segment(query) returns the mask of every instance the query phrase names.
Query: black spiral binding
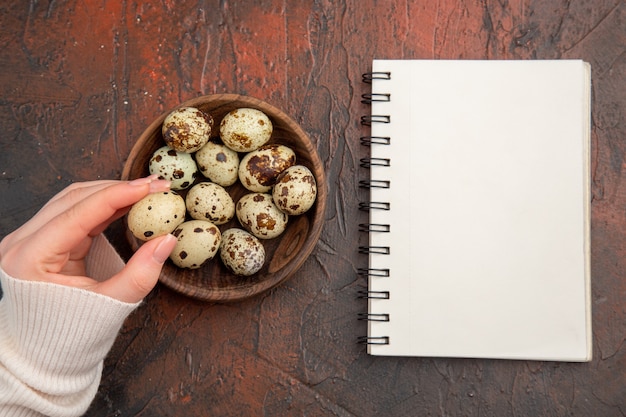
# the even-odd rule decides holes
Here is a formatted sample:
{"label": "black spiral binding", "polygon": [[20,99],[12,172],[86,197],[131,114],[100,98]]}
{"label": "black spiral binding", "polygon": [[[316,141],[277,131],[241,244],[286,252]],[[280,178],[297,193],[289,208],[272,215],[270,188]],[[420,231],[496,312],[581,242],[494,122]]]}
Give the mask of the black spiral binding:
{"label": "black spiral binding", "polygon": [[[390,277],[390,270],[386,268],[358,268],[358,275],[365,278],[384,279]],[[387,146],[391,144],[391,138],[384,136],[362,136],[360,139],[361,145],[369,147],[374,146]],[[360,223],[359,232],[370,233],[390,233],[390,224],[366,223]],[[391,167],[391,161],[387,158],[379,158],[369,157],[360,159],[360,166],[367,169],[374,166],[381,167]],[[390,202],[368,201],[359,203],[359,210],[368,212],[372,210],[384,210],[389,211],[391,207]],[[390,180],[371,179],[359,180],[359,188],[391,188]],[[357,293],[359,298],[386,300],[390,299],[390,291],[382,291],[362,290]],[[375,123],[391,123],[391,115],[366,115],[361,117],[361,125],[370,126]],[[369,104],[376,102],[388,102],[392,99],[390,94],[376,93],[367,93],[362,95],[362,103]],[[363,336],[358,339],[358,343],[372,345],[389,345],[389,336]],[[391,72],[369,72],[362,75],[363,82],[371,84],[373,80],[391,80]],[[386,246],[359,246],[359,253],[366,254],[390,254],[390,247]],[[362,313],[357,316],[359,320],[386,322],[390,320],[389,314]]]}
{"label": "black spiral binding", "polygon": [[366,202],[360,202],[359,205],[359,210],[363,211],[378,210],[384,210],[389,211],[391,206],[389,202],[378,202],[368,201]]}
{"label": "black spiral binding", "polygon": [[366,223],[362,223],[360,224],[359,225],[359,231],[362,232],[372,233],[373,232],[390,232],[390,225],[388,224],[380,224]]}
{"label": "black spiral binding", "polygon": [[370,146],[376,144],[386,145],[390,145],[391,141],[390,137],[368,136],[362,136],[360,139],[361,144],[364,146]]}
{"label": "black spiral binding", "polygon": [[380,336],[374,337],[362,336],[358,338],[358,343],[362,344],[377,345],[388,345],[389,343],[389,337],[387,336]]}
{"label": "black spiral binding", "polygon": [[386,80],[390,80],[391,78],[391,73],[389,72],[370,72],[362,74],[362,81],[366,83],[371,83],[373,79]]}
{"label": "black spiral binding", "polygon": [[359,253],[364,254],[381,254],[386,255],[390,254],[390,248],[387,246],[359,246]]}
{"label": "black spiral binding", "polygon": [[386,322],[390,321],[390,315],[385,313],[380,314],[366,313],[359,313],[358,316],[359,320],[373,321],[377,321]]}
{"label": "black spiral binding", "polygon": [[364,104],[371,104],[371,103],[376,101],[381,102],[387,102],[391,101],[391,96],[390,94],[368,93],[369,94],[364,94],[363,93],[361,102]]}
{"label": "black spiral binding", "polygon": [[390,292],[388,291],[372,291],[360,290],[362,291],[358,291],[358,298],[383,299],[390,299]]}
{"label": "black spiral binding", "polygon": [[373,180],[369,179],[371,180],[360,180],[358,185],[362,188],[390,188],[390,181],[386,180]]}
{"label": "black spiral binding", "polygon": [[391,162],[389,158],[373,158],[369,157],[371,158],[361,158],[360,161],[360,166],[364,168],[369,168],[372,166],[381,166],[390,167]]}
{"label": "black spiral binding", "polygon": [[386,124],[391,123],[391,116],[389,115],[363,115],[365,116],[361,116],[361,124],[367,126],[371,126],[372,123],[384,123]]}
{"label": "black spiral binding", "polygon": [[386,269],[366,268],[359,268],[358,270],[358,274],[363,277],[389,277],[390,275],[390,270],[385,268]]}

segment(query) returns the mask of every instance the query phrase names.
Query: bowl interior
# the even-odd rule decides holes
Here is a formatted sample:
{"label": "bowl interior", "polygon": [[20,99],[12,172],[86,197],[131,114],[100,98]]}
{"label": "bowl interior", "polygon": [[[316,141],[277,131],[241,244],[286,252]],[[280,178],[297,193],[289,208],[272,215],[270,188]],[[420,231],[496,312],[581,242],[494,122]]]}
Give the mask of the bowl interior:
{"label": "bowl interior", "polygon": [[[299,216],[290,216],[285,232],[275,239],[262,240],[266,253],[266,261],[264,267],[254,275],[247,277],[236,276],[224,267],[218,255],[200,268],[195,270],[178,268],[168,260],[165,265],[160,277],[162,283],[178,292],[201,300],[218,302],[237,301],[257,295],[279,284],[291,276],[300,268],[315,246],[321,232],[326,201],[326,183],[322,165],[316,150],[308,136],[297,123],[279,109],[260,100],[251,97],[232,94],[200,96],[179,105],[196,107],[212,115],[217,127],[223,116],[235,108],[249,107],[259,109],[267,114],[273,123],[273,132],[270,143],[279,143],[290,147],[296,153],[296,163],[307,166],[316,178],[318,192],[315,204],[309,211]],[[143,133],[132,148],[122,173],[122,180],[129,180],[149,175],[148,162],[154,152],[165,144],[161,132],[161,126],[169,111],[154,121]],[[248,191],[239,182],[226,188],[233,198],[235,202]],[[136,250],[142,242],[134,237],[127,229],[127,237],[132,248]],[[223,231],[231,227],[241,227],[235,218],[228,223],[217,227]],[[215,126],[212,135],[218,136],[219,129]],[[201,175],[195,182],[206,181]],[[182,190],[178,192],[185,197],[186,191]]]}

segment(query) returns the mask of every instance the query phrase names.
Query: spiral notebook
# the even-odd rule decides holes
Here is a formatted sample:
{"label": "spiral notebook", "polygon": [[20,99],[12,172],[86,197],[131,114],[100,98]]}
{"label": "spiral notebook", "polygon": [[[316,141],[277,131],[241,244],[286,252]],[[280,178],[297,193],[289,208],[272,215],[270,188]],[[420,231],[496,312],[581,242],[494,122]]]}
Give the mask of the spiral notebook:
{"label": "spiral notebook", "polygon": [[371,152],[362,161],[364,177],[360,186],[369,188],[369,201],[362,202],[360,208],[369,212],[369,222],[359,226],[369,236],[368,245],[359,247],[370,263],[359,271],[368,280],[368,309],[360,318],[368,320],[368,334],[361,339],[371,355],[481,358],[585,362],[592,359],[590,285],[590,66],[581,60],[506,61],[373,60],[372,71],[364,74],[364,81],[371,83],[371,92],[364,95],[364,102],[371,104],[371,113],[362,117],[364,135],[360,140]]}

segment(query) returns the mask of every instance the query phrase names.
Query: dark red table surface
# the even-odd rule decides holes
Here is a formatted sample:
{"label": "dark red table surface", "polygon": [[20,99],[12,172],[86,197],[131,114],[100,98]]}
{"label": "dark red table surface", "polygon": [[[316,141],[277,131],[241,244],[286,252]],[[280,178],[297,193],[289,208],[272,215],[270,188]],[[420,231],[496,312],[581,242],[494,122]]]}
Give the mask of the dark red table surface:
{"label": "dark red table surface", "polygon": [[[153,119],[183,101],[207,93],[236,93],[258,97],[285,110],[307,130],[326,166],[329,196],[324,229],[316,249],[295,277],[274,290],[247,301],[224,305],[195,301],[159,285],[127,321],[105,363],[100,389],[88,414],[94,416],[511,416],[613,416],[626,414],[626,187],[625,174],[626,126],[626,2],[614,0],[534,1],[450,0],[432,1],[162,1],[149,5],[131,1],[3,1],[0,8],[0,231],[2,236],[19,226],[56,192],[75,181],[119,177],[132,144]],[[367,331],[356,315],[366,309],[365,301],[355,296],[366,284],[355,272],[366,261],[357,251],[358,242],[365,242],[356,225],[365,219],[356,204],[367,196],[357,186],[364,174],[358,162],[369,151],[358,143],[365,131],[358,119],[369,110],[359,99],[369,89],[360,79],[375,58],[493,59],[540,59],[581,58],[591,63],[593,72],[592,159],[592,242],[593,362],[582,364],[493,360],[371,357],[355,340]],[[126,258],[130,251],[118,221],[106,233]]]}

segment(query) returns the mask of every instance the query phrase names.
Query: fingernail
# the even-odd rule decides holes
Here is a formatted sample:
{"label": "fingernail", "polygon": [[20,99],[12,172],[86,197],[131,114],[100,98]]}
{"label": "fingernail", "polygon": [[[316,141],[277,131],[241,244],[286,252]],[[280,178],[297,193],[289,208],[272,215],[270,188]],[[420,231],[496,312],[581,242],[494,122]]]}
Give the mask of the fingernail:
{"label": "fingernail", "polygon": [[153,257],[157,262],[162,264],[167,260],[173,249],[177,240],[175,236],[169,234],[158,244],[153,253]]}
{"label": "fingernail", "polygon": [[153,174],[151,175],[146,177],[140,178],[133,180],[128,183],[130,185],[136,186],[143,185],[150,183],[158,178],[158,174]]}
{"label": "fingernail", "polygon": [[170,191],[171,181],[165,180],[155,180],[151,182],[150,183],[150,192],[153,193],[155,192]]}

